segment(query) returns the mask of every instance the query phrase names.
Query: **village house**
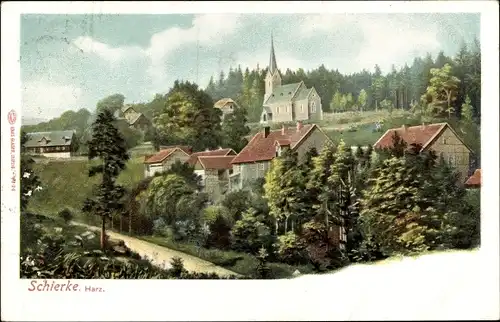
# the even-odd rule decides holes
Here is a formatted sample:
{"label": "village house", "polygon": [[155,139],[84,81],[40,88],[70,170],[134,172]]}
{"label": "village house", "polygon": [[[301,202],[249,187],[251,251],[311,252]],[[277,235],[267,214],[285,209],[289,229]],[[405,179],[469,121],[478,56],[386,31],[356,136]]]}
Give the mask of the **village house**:
{"label": "village house", "polygon": [[481,169],[476,169],[473,174],[473,175],[469,177],[465,183],[465,186],[466,188],[475,189],[481,188],[482,178],[482,176]]}
{"label": "village house", "polygon": [[235,101],[230,98],[223,98],[219,100],[214,104],[214,108],[218,108],[222,111],[222,115],[221,119],[223,120],[226,115],[231,114],[234,110],[235,109],[239,107],[239,106]]}
{"label": "village house", "polygon": [[297,83],[282,85],[282,80],[277,65],[274,48],[273,40],[271,35],[271,49],[269,67],[265,79],[265,92],[263,104],[263,110],[261,116],[261,123],[291,122],[305,120],[323,120],[323,113],[321,99],[314,87],[308,89],[303,81]]}
{"label": "village house", "polygon": [[75,135],[75,131],[70,130],[66,131],[35,132],[27,133],[28,139],[24,147],[26,152],[31,154],[44,156],[50,158],[70,158],[78,148],[78,143]]}
{"label": "village house", "polygon": [[264,178],[270,166],[272,160],[276,157],[280,156],[285,149],[290,149],[298,153],[299,162],[303,161],[307,151],[314,147],[320,153],[326,141],[330,140],[326,134],[315,124],[310,124],[304,125],[300,122],[296,122],[296,126],[287,128],[283,125],[280,130],[271,131],[270,127],[266,127],[260,132],[254,135],[247,145],[242,150],[232,161],[233,168],[233,172],[230,176],[230,189],[235,190],[242,189],[252,182],[260,178]]}
{"label": "village house", "polygon": [[121,113],[119,117],[119,119],[125,120],[129,126],[133,128],[144,132],[145,131],[151,126],[151,122],[144,114],[136,112],[134,108],[130,105],[124,105],[122,109],[121,108]]}
{"label": "village house", "polygon": [[473,152],[463,141],[448,123],[436,123],[434,124],[424,124],[417,126],[408,126],[404,125],[399,128],[395,128],[387,130],[374,145],[374,149],[384,149],[392,147],[394,133],[398,134],[405,143],[409,146],[413,144],[420,146],[420,152],[432,150],[436,153],[438,157],[442,157],[451,165],[455,167],[464,182],[469,173],[471,155]]}
{"label": "village house", "polygon": [[232,167],[231,162],[235,157],[235,155],[226,155],[224,156],[197,156],[195,166],[194,164],[195,173],[199,175],[202,179],[201,183],[203,187],[203,191],[207,193],[210,198],[214,201],[218,200],[229,188],[229,177],[232,172]]}
{"label": "village house", "polygon": [[144,161],[145,169],[145,177],[154,176],[155,173],[159,172],[163,172],[169,170],[174,163],[178,161],[183,163],[189,160],[191,151],[190,147],[182,146],[168,146],[164,147],[160,147],[160,151],[153,155],[146,156]]}

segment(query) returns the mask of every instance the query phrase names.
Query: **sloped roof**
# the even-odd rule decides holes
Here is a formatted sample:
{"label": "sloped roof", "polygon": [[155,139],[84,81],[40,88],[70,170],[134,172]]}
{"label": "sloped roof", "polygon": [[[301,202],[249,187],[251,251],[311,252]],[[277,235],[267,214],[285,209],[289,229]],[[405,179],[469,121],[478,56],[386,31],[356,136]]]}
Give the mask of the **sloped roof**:
{"label": "sloped roof", "polygon": [[253,137],[245,147],[235,158],[232,162],[233,164],[246,163],[271,160],[275,157],[276,151],[275,145],[277,141],[281,143],[289,143],[291,148],[293,149],[299,145],[305,137],[315,129],[320,129],[316,124],[308,124],[302,126],[298,132],[296,127],[285,128],[284,134],[282,129],[278,130],[270,131],[268,136],[264,137],[263,131],[261,131],[253,136]]}
{"label": "sloped roof", "polygon": [[219,156],[236,155],[235,151],[230,148],[221,148],[215,150],[196,152],[191,154],[191,155],[187,162],[192,165],[196,164],[198,157],[203,156]]}
{"label": "sloped roof", "polygon": [[313,88],[308,89],[306,88],[301,87],[298,91],[296,95],[295,100],[302,100],[307,98],[309,94],[313,91]]}
{"label": "sloped roof", "polygon": [[297,82],[299,83],[294,83],[280,86],[276,87],[265,103],[265,105],[268,104],[274,104],[280,102],[288,102],[292,100],[298,87],[303,83],[301,82]]}
{"label": "sloped roof", "polygon": [[235,155],[231,155],[227,156],[198,156],[197,160],[201,164],[204,169],[211,169],[218,170],[231,169],[232,167],[231,162],[235,157]]}
{"label": "sloped roof", "polygon": [[132,109],[135,111],[135,109],[133,109],[132,105],[128,104],[125,104],[121,109],[122,113],[126,112],[127,110]]}
{"label": "sloped roof", "polygon": [[[41,147],[64,146],[72,145],[71,144],[75,131],[71,130],[66,130],[64,131],[59,131],[37,132],[33,132],[27,133],[28,137],[28,141],[26,142],[25,147]],[[41,142],[45,137],[46,143]]]}
{"label": "sloped roof", "polygon": [[157,163],[161,163],[176,151],[180,151],[186,154],[186,155],[190,155],[178,147],[174,147],[176,148],[169,148],[160,150],[159,152],[144,161],[145,164]]}
{"label": "sloped roof", "polygon": [[215,109],[216,108],[222,108],[227,104],[232,103],[237,105],[235,101],[230,98],[223,98],[219,100],[214,104]]}
{"label": "sloped roof", "polygon": [[412,144],[418,144],[422,146],[422,151],[427,149],[446,128],[449,128],[466,147],[466,145],[451,127],[448,123],[437,123],[425,125],[413,126],[402,128],[404,127],[395,128],[387,130],[385,134],[374,144],[374,148],[378,149],[391,148],[393,144],[392,139],[395,132],[409,145]]}
{"label": "sloped roof", "polygon": [[179,149],[183,150],[186,154],[190,155],[192,151],[192,147],[190,146],[176,145],[172,145],[170,146],[160,146],[160,150],[167,149],[179,148]]}
{"label": "sloped roof", "polygon": [[481,169],[476,169],[472,176],[468,178],[466,182],[465,183],[466,186],[477,186],[475,187],[481,186],[481,182],[482,176]]}
{"label": "sloped roof", "polygon": [[129,119],[128,120],[129,124],[132,125],[134,124],[142,117],[148,121],[150,120],[146,118],[148,117],[143,116],[145,115],[141,113],[137,113],[139,114],[133,115],[135,116]]}

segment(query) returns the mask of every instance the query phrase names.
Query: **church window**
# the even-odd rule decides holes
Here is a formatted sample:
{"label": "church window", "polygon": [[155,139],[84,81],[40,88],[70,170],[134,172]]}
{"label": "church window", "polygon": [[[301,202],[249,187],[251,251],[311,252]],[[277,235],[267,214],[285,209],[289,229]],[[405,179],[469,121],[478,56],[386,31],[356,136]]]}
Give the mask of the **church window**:
{"label": "church window", "polygon": [[315,102],[312,102],[312,106],[311,110],[313,113],[317,111],[316,110]]}
{"label": "church window", "polygon": [[301,112],[305,111],[304,110],[304,107],[302,103],[301,105]]}
{"label": "church window", "polygon": [[280,109],[279,105],[276,110],[277,110],[277,114],[279,114],[280,110]]}
{"label": "church window", "polygon": [[288,114],[289,110],[288,106],[286,106],[286,107],[286,111]]}

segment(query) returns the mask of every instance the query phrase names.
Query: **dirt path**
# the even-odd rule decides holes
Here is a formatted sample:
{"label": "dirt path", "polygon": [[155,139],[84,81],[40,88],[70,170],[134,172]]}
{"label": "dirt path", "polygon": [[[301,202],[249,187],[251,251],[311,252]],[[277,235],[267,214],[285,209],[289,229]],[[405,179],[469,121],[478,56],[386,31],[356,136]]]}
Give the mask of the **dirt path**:
{"label": "dirt path", "polygon": [[[137,253],[142,257],[147,257],[154,265],[168,267],[170,266],[170,261],[173,257],[177,256],[183,259],[184,266],[187,270],[202,273],[215,273],[221,276],[228,276],[232,275],[237,276],[241,275],[194,256],[167,248],[132,237],[107,230],[107,234],[111,237],[110,238],[123,240],[128,248]],[[100,231],[100,228],[77,222],[70,222],[74,225],[82,226],[95,231]]]}

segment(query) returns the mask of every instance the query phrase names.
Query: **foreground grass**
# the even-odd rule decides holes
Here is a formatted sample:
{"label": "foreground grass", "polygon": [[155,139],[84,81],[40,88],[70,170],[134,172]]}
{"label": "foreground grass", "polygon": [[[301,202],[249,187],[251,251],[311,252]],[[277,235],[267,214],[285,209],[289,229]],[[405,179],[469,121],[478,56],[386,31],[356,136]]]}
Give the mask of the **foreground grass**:
{"label": "foreground grass", "polygon": [[[94,187],[98,182],[98,177],[88,177],[88,169],[91,164],[88,160],[79,160],[75,161],[64,161],[36,163],[34,166],[35,173],[39,176],[43,190],[35,192],[30,202],[29,211],[54,215],[65,208],[67,208],[74,214],[76,218],[82,218],[81,210],[84,200],[92,194]],[[144,177],[143,157],[136,157],[128,161],[126,169],[122,172],[118,178],[118,183],[124,185],[127,189]]]}
{"label": "foreground grass", "polygon": [[[137,236],[135,237],[164,247],[179,251],[190,255],[195,256],[242,275],[249,277],[255,274],[258,261],[256,257],[249,254],[232,251],[225,251],[217,249],[208,249],[192,244],[175,242],[163,237],[153,236]],[[311,266],[306,265],[294,266],[281,263],[271,263],[267,263],[271,271],[273,278],[287,278],[291,277],[295,270],[299,270],[303,274],[307,274],[312,273],[313,270]]]}

